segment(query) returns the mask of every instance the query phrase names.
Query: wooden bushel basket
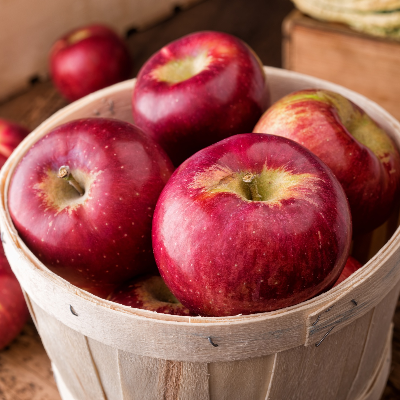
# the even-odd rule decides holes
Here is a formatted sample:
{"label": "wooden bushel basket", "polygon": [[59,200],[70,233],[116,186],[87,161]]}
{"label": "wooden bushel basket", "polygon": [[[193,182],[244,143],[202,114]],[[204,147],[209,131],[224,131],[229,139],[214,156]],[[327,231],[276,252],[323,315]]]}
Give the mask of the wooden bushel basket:
{"label": "wooden bushel basket", "polygon": [[[399,282],[400,232],[398,228],[398,213],[370,235],[353,244],[353,252],[366,263],[363,267],[340,285],[317,297],[289,308],[260,314],[219,318],[184,317],[160,314],[119,305],[99,298],[75,287],[48,270],[28,249],[19,237],[11,221],[7,206],[7,193],[13,170],[30,146],[56,126],[76,118],[100,116],[117,118],[131,122],[131,96],[135,80],[130,80],[94,93],[60,110],[29,135],[14,152],[2,169],[0,176],[1,194],[0,221],[4,248],[11,265],[25,293],[31,314],[52,363],[60,392],[64,400],[154,400],[158,399],[211,400],[378,400],[382,394],[390,369],[392,320],[400,289]],[[266,67],[273,101],[294,90],[319,87],[339,92],[366,110],[391,135],[400,149],[400,124],[377,104],[356,93],[337,85],[297,73]]]}

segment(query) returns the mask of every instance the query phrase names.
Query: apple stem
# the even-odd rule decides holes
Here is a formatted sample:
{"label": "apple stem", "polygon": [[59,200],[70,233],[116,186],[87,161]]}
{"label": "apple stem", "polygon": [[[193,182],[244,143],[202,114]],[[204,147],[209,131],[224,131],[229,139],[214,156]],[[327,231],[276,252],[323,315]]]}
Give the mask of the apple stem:
{"label": "apple stem", "polygon": [[74,187],[81,197],[84,193],[84,191],[79,184],[75,179],[71,173],[71,172],[68,166],[61,166],[58,173],[58,177],[67,181],[70,185]]}
{"label": "apple stem", "polygon": [[259,193],[255,179],[256,177],[255,175],[251,173],[247,173],[242,177],[243,182],[247,183],[250,190],[250,194],[251,196],[250,200],[261,201],[262,197]]}

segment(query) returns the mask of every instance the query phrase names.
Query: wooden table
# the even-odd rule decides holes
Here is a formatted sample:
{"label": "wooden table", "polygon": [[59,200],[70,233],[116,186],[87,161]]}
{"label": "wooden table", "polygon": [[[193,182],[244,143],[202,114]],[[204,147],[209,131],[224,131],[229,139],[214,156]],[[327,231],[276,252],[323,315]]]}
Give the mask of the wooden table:
{"label": "wooden table", "polygon": [[[144,31],[131,33],[127,38],[130,51],[135,61],[132,76],[136,75],[139,69],[149,56],[169,42],[191,32],[202,30],[220,30],[236,35],[248,43],[258,54],[265,65],[281,67],[281,44],[282,40],[281,25],[284,17],[294,8],[290,0],[207,0],[187,10],[176,13],[172,18]],[[9,347],[0,352],[0,400],[60,400],[52,373],[50,363],[33,324],[29,322],[23,331]],[[13,97],[0,104],[0,117],[14,120],[33,129],[67,103],[57,92],[50,81],[33,83],[30,89]],[[393,400],[400,398],[400,307],[398,307],[394,320],[393,359],[390,377],[382,399]]]}
{"label": "wooden table", "polygon": [[61,399],[56,386],[51,368],[50,361],[45,352],[39,336],[31,320],[26,325],[21,333],[12,343],[12,344],[0,352],[0,400],[57,400]]}

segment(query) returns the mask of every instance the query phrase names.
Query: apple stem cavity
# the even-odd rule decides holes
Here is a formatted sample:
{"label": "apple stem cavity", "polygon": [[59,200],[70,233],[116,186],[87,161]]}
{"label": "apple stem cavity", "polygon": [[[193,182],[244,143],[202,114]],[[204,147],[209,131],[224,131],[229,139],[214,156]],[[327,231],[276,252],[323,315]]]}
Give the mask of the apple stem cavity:
{"label": "apple stem cavity", "polygon": [[243,182],[247,184],[247,188],[248,187],[250,192],[250,196],[249,200],[257,201],[261,201],[262,197],[259,193],[256,181],[255,179],[256,177],[255,175],[249,172],[242,177]]}
{"label": "apple stem cavity", "polygon": [[70,185],[74,187],[81,197],[82,195],[83,197],[84,191],[77,181],[76,181],[71,172],[69,167],[67,166],[61,166],[59,169],[58,173],[58,177],[67,181]]}

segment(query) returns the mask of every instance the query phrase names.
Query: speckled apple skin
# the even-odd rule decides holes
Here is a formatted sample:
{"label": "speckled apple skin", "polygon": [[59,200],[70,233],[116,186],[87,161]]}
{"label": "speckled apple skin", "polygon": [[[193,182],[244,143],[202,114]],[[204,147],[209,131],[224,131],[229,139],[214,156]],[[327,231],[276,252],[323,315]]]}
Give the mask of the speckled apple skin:
{"label": "speckled apple skin", "polygon": [[[296,141],[306,147],[315,154],[330,167],[342,185],[348,198],[352,214],[353,231],[355,235],[368,233],[380,225],[389,217],[400,198],[400,154],[395,144],[388,135],[384,138],[386,150],[376,154],[372,151],[370,147],[359,142],[345,126],[339,115],[338,104],[350,109],[349,113],[364,119],[365,112],[348,99],[345,103],[339,100],[337,106],[323,94],[329,92],[317,89],[310,89],[290,94],[279,100],[266,111],[254,128],[254,132],[273,134],[283,136]],[[368,138],[372,121],[368,121],[362,128]]]}
{"label": "speckled apple skin", "polygon": [[[139,72],[132,100],[132,109],[134,122],[160,143],[176,166],[200,149],[232,135],[251,131],[263,112],[269,105],[269,91],[265,74],[260,61],[253,51],[238,38],[221,32],[205,31],[185,36],[167,45],[151,57],[143,66]],[[199,54],[204,51],[211,61],[205,70],[190,78],[174,84],[159,80],[153,75],[156,69],[172,61]]]}
{"label": "speckled apple skin", "polygon": [[19,144],[30,132],[27,128],[17,123],[4,119],[0,118],[0,168],[2,167],[12,152]]}
{"label": "speckled apple skin", "polygon": [[[226,316],[270,311],[297,304],[314,296],[331,287],[340,275],[348,256],[351,238],[351,218],[347,200],[340,184],[326,165],[304,147],[290,140],[278,136],[257,134],[243,134],[231,137],[200,151],[183,163],[174,173],[162,192],[156,207],[153,223],[153,248],[158,268],[167,285],[178,299],[193,312],[206,316]],[[230,172],[251,172],[256,175],[265,167],[272,169],[284,168],[294,174],[310,173],[315,183],[272,205],[267,201],[249,201],[233,193],[223,192],[213,192],[206,188],[208,172],[213,170],[226,171],[225,177],[229,176]],[[203,189],[198,182],[206,182]]]}
{"label": "speckled apple skin", "polygon": [[[77,28],[57,40],[52,47],[49,56],[49,68],[53,82],[62,95],[70,101],[74,101],[93,92],[129,78],[132,66],[132,61],[126,45],[122,39],[110,28],[106,26],[96,24]],[[78,33],[82,33],[82,39],[71,43],[71,38]]]}
{"label": "speckled apple skin", "polygon": [[[89,118],[70,122],[56,128],[32,146],[18,164],[12,177],[8,194],[8,202],[11,217],[20,236],[33,253],[52,271],[79,287],[93,289],[97,286],[114,285],[155,268],[151,245],[151,224],[154,208],[159,195],[173,170],[172,164],[162,149],[138,128],[129,123],[113,119]],[[58,182],[60,192],[75,190],[56,176],[61,165],[68,165],[73,175],[78,171],[93,180],[85,189],[83,204],[75,204],[79,196],[76,191],[73,204],[62,209],[49,202],[49,190],[46,182]]]}

